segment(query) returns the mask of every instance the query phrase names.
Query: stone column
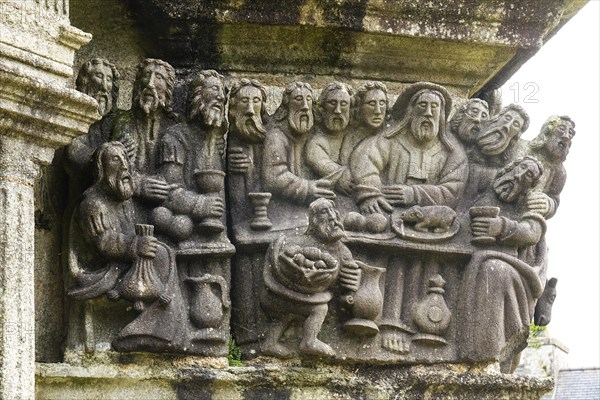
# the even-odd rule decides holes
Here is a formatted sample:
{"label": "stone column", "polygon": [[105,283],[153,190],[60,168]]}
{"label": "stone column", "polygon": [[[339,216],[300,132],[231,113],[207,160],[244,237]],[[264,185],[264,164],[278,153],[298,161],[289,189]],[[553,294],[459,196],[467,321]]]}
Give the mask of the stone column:
{"label": "stone column", "polygon": [[24,0],[0,2],[0,399],[33,399],[35,382],[34,337],[34,185],[40,166],[50,163],[56,148],[66,145],[75,137],[87,132],[89,125],[97,119],[97,106],[94,100],[65,86],[73,73],[72,67],[74,51],[91,39],[90,35],[71,26],[68,20],[68,0]]}

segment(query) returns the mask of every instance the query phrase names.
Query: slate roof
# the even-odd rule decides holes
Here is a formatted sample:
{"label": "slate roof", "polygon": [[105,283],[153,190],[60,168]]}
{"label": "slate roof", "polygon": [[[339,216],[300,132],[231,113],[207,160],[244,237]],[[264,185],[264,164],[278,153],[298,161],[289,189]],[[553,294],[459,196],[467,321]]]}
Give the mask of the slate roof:
{"label": "slate roof", "polygon": [[559,371],[557,380],[556,389],[552,392],[545,395],[542,400],[600,400],[600,368],[588,368],[586,369],[564,369]]}

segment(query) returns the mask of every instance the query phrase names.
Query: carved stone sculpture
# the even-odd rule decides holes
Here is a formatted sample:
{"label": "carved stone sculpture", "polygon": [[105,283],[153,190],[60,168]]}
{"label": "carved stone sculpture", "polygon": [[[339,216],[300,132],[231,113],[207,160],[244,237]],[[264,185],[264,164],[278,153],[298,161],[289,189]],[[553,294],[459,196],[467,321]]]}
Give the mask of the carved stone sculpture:
{"label": "carved stone sculpture", "polygon": [[542,177],[535,190],[530,193],[528,200],[528,206],[532,211],[536,211],[540,213],[548,219],[554,215],[559,204],[560,194],[566,181],[566,171],[563,164],[567,157],[573,139],[575,135],[575,123],[567,116],[551,116],[543,125],[539,134],[528,145],[527,153],[532,155],[542,162],[546,173]]}
{"label": "carved stone sculpture", "polygon": [[352,173],[357,185],[357,201],[362,212],[366,214],[388,212],[393,210],[392,205],[403,206],[440,204],[454,206],[463,191],[467,176],[467,161],[463,150],[446,131],[446,117],[451,111],[451,98],[445,89],[437,85],[426,83],[418,83],[407,88],[398,99],[394,107],[401,119],[394,124],[365,149],[364,153],[356,154],[352,163]]}
{"label": "carved stone sculpture", "polygon": [[448,328],[451,318],[451,313],[444,300],[443,295],[445,292],[443,288],[445,282],[439,274],[429,280],[429,285],[426,297],[420,302],[415,305],[413,311],[413,317],[419,331],[413,338],[413,341],[426,343],[434,346],[447,344],[447,342],[442,336]]}
{"label": "carved stone sculpture", "polygon": [[[101,145],[98,154],[98,182],[84,194],[69,231],[72,288],[69,295],[79,302],[74,304],[72,329],[76,329],[78,317],[84,320],[85,351],[106,349],[105,339],[109,341],[112,349],[120,351],[163,351],[213,355],[225,355],[229,338],[230,282],[229,261],[233,248],[225,235],[224,160],[226,121],[226,94],[221,75],[213,71],[201,71],[191,81],[188,99],[187,121],[183,121],[172,109],[175,80],[174,68],[162,60],[146,59],[137,68],[131,110],[119,113],[111,123],[112,137],[120,141]],[[112,301],[123,299],[132,303],[137,316],[132,316],[120,302],[110,305],[98,299],[104,294]],[[78,348],[77,335],[71,334],[68,347]],[[83,221],[79,228],[74,224],[76,215]],[[105,317],[112,312],[114,319]]]}
{"label": "carved stone sculpture", "polygon": [[[250,223],[253,230],[265,230],[272,227],[272,223],[268,217],[267,207],[271,198],[271,193],[263,191],[261,180],[263,144],[266,134],[266,125],[269,117],[266,110],[267,95],[266,90],[258,81],[244,78],[234,83],[230,91],[229,110],[229,118],[231,125],[229,131],[227,154],[230,191],[230,197],[232,217],[236,224],[243,223],[252,219]],[[251,202],[251,208],[247,203],[248,197]]]}
{"label": "carved stone sculpture", "polygon": [[216,234],[224,231],[224,226],[220,219],[224,212],[223,190],[224,186],[224,176],[221,152],[223,148],[223,135],[226,130],[225,123],[225,94],[220,75],[213,71],[202,71],[190,84],[187,107],[188,122],[177,124],[166,131],[159,141],[157,159],[159,175],[173,186],[166,202],[152,211],[152,219],[157,228],[180,243],[191,238],[195,231],[207,235]]}
{"label": "carved stone sculpture", "polygon": [[358,145],[366,146],[362,143],[368,138],[372,138],[383,130],[386,126],[386,122],[390,120],[388,95],[386,85],[381,82],[368,82],[358,87],[353,98],[351,126],[344,138],[340,156],[340,161],[344,166],[349,164],[352,153],[356,151],[360,152]]}
{"label": "carved stone sculpture", "polygon": [[469,180],[463,197],[457,210],[464,212],[481,196],[485,194],[493,182],[498,171],[517,156],[523,154],[526,144],[520,137],[527,129],[529,125],[529,117],[526,112],[520,105],[510,104],[502,109],[499,114],[491,117],[483,126],[469,152]]}
{"label": "carved stone sculpture", "polygon": [[488,109],[488,104],[483,100],[475,98],[468,100],[457,109],[450,121],[450,128],[452,133],[469,148],[475,143],[481,131],[482,127],[485,127],[490,115]]}
{"label": "carved stone sculpture", "polygon": [[336,194],[332,192],[331,181],[326,179],[309,179],[310,174],[304,161],[304,147],[314,123],[313,105],[314,97],[312,89],[308,83],[296,82],[286,87],[281,104],[274,114],[265,139],[263,162],[263,183],[265,189],[271,191],[274,195],[291,203],[306,204],[320,197],[334,198]]}
{"label": "carved stone sculpture", "polygon": [[[511,371],[516,367],[515,358],[525,347],[536,299],[542,295],[546,271],[545,244],[541,240],[546,227],[544,218],[537,213],[527,211],[525,203],[527,193],[537,182],[544,172],[541,165],[535,158],[525,157],[510,164],[500,171],[493,185],[493,192],[497,198],[496,204],[500,209],[501,215],[494,217],[473,217],[471,227],[474,236],[492,236],[500,246],[497,251],[487,250],[474,253],[462,279],[458,308],[458,319],[465,338],[460,345],[461,357],[475,361],[497,359],[504,371]],[[474,333],[473,328],[490,327],[486,336]],[[492,203],[491,193],[487,201]],[[504,313],[508,309],[515,311],[510,313]]]}
{"label": "carved stone sculpture", "polygon": [[556,292],[557,278],[549,278],[546,282],[543,292],[541,296],[537,301],[535,308],[534,315],[534,321],[535,325],[540,326],[546,326],[551,322],[552,307],[556,297]]}
{"label": "carved stone sculpture", "polygon": [[274,320],[266,334],[263,350],[265,354],[281,357],[289,357],[294,353],[280,342],[281,337],[294,319],[298,318],[303,319],[302,339],[298,347],[299,351],[305,354],[320,356],[332,356],[336,354],[331,347],[317,338],[328,310],[327,304],[332,298],[331,288],[339,276],[341,286],[349,290],[357,290],[360,277],[358,266],[353,260],[350,250],[340,241],[344,234],[340,219],[332,201],[324,199],[318,199],[309,205],[309,224],[306,234],[295,240],[282,236],[271,245],[267,254],[264,272],[264,289],[261,293],[261,306]]}
{"label": "carved stone sculpture", "polygon": [[86,250],[82,245],[75,264],[71,270],[75,284],[68,294],[76,300],[88,300],[105,294],[112,302],[122,298],[134,303],[134,310],[141,314],[121,330],[113,341],[114,348],[128,351],[143,350],[165,351],[172,347],[177,347],[182,338],[173,327],[183,316],[182,300],[178,288],[178,276],[173,252],[153,236],[151,226],[135,224],[132,198],[135,188],[124,147],[118,142],[108,142],[100,146],[96,152],[96,183],[85,192],[78,209],[79,229],[71,233],[79,232],[90,245]]}
{"label": "carved stone sculpture", "polygon": [[98,112],[103,118],[91,125],[88,133],[73,140],[67,148],[67,170],[72,177],[70,184],[73,198],[80,194],[92,184],[92,155],[99,145],[110,140],[112,122],[116,114],[119,91],[119,81],[120,75],[116,67],[107,60],[99,58],[93,58],[82,65],[76,80],[76,89],[94,98],[98,103]]}
{"label": "carved stone sculpture", "polygon": [[137,67],[131,111],[115,111],[117,70],[105,60],[93,59],[82,71],[89,84],[81,89],[96,97],[105,119],[90,131],[95,142],[74,142],[69,150],[75,166],[97,147],[97,182],[87,190],[69,218],[69,295],[75,300],[68,346],[98,350],[173,352],[204,355],[225,355],[230,337],[229,320],[233,312],[233,334],[245,356],[318,357],[343,362],[411,363],[460,362],[499,362],[503,371],[512,371],[526,340],[531,319],[540,324],[549,322],[556,281],[546,281],[545,220],[555,214],[566,176],[563,164],[575,133],[573,120],[565,116],[551,116],[532,142],[520,138],[530,123],[525,109],[513,104],[490,116],[486,101],[468,98],[453,111],[453,99],[444,87],[427,81],[406,85],[392,105],[386,84],[368,81],[354,88],[338,80],[323,86],[318,101],[310,84],[296,81],[282,89],[282,99],[273,116],[268,113],[274,91],[254,79],[227,77],[213,70],[181,71],[180,80],[167,62],[147,58]]}
{"label": "carved stone sculpture", "polygon": [[352,196],[351,174],[348,167],[341,164],[341,151],[350,119],[350,113],[354,91],[351,87],[339,82],[334,82],[324,87],[318,102],[318,112],[319,118],[322,122],[322,128],[318,128],[314,134],[308,141],[306,145],[306,162],[317,176],[331,181],[337,192],[347,196]]}

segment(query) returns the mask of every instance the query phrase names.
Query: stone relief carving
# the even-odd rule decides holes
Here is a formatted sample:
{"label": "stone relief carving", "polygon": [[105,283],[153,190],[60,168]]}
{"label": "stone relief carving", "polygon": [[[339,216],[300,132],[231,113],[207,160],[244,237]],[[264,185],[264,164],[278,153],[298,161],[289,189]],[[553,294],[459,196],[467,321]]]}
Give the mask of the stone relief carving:
{"label": "stone relief carving", "polygon": [[[573,121],[567,116],[551,116],[534,140],[521,139],[530,122],[525,109],[513,103],[501,109],[480,99],[467,99],[453,109],[453,100],[445,87],[425,81],[405,86],[394,103],[382,82],[366,82],[355,86],[335,81],[324,86],[319,94],[306,82],[292,82],[282,90],[281,102],[272,116],[267,111],[271,92],[256,79],[224,76],[213,70],[177,74],[166,61],[145,59],[137,69],[131,110],[115,110],[119,74],[107,60],[93,59],[81,69],[78,88],[97,99],[103,119],[69,147],[70,169],[90,180],[89,170],[96,169],[95,181],[73,205],[69,229],[69,294],[74,300],[70,345],[88,350],[149,351],[225,355],[230,332],[246,354],[279,357],[324,357],[337,362],[499,362],[503,371],[511,371],[525,343],[536,308],[536,323],[548,323],[557,280],[546,280],[545,220],[554,216],[567,175],[563,165],[575,134]],[[174,93],[187,97],[184,110],[173,111]],[[116,310],[112,319],[97,311],[103,308]]]}
{"label": "stone relief carving", "polygon": [[94,98],[98,103],[98,112],[103,118],[92,125],[87,134],[77,138],[68,146],[67,169],[71,178],[69,184],[72,197],[79,195],[92,184],[92,155],[99,145],[110,140],[112,120],[117,113],[117,101],[119,94],[119,83],[120,75],[116,67],[106,59],[94,58],[82,65],[76,80],[76,89]]}
{"label": "stone relief carving", "polygon": [[[78,337],[83,337],[85,351],[111,348],[120,351],[178,352],[209,355],[226,355],[230,332],[230,258],[234,250],[225,233],[224,159],[226,123],[226,94],[221,75],[213,71],[201,71],[190,82],[185,122],[172,108],[175,83],[175,70],[163,60],[146,59],[138,66],[134,86],[131,111],[119,111],[110,123],[110,135],[103,144],[91,149],[95,155],[96,182],[73,204],[69,227],[69,295],[74,301],[71,314],[71,325],[67,348],[79,349]],[[107,309],[114,313],[114,320],[107,321]],[[83,335],[74,334],[77,329],[86,331]],[[121,299],[133,304],[128,307]],[[118,303],[109,304],[103,298]]]}

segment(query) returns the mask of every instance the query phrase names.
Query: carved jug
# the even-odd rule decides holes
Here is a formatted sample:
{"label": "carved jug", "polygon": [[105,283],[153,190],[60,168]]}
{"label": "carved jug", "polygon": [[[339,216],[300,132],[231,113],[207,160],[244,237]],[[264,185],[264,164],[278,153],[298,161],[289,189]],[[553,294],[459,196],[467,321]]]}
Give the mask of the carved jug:
{"label": "carved jug", "polygon": [[192,322],[199,328],[215,328],[219,327],[225,313],[225,309],[229,307],[229,304],[226,283],[222,277],[214,275],[206,274],[200,277],[190,277],[185,280],[191,287],[190,306],[189,315]]}
{"label": "carved jug", "polygon": [[380,279],[385,270],[384,268],[370,266],[359,261],[356,262],[361,270],[361,282],[358,290],[345,296],[344,301],[352,307],[352,312],[353,318],[348,321],[344,324],[344,329],[350,333],[360,335],[374,335],[380,331],[374,321],[381,315],[383,302],[383,296],[380,287]]}

